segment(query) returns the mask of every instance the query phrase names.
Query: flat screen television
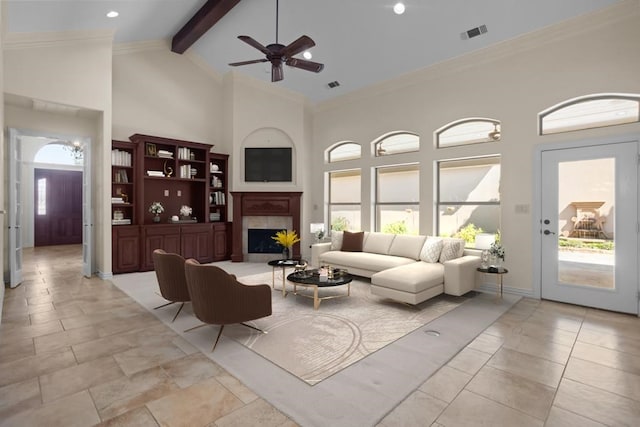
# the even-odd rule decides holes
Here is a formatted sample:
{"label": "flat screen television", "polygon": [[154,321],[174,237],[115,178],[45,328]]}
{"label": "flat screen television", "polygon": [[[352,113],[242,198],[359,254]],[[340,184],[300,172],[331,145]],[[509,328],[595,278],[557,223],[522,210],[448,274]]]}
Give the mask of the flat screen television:
{"label": "flat screen television", "polygon": [[245,148],[245,182],[292,182],[292,150],[290,147],[276,148]]}

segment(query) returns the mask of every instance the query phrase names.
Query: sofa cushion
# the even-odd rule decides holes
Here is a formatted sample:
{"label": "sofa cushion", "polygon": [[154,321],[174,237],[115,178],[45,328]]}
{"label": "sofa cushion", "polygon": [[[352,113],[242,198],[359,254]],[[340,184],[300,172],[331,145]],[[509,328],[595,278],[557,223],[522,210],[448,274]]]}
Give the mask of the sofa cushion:
{"label": "sofa cushion", "polygon": [[343,240],[342,244],[341,251],[350,252],[362,252],[363,246],[364,232],[353,232],[345,231],[343,234]]}
{"label": "sofa cushion", "polygon": [[421,250],[420,255],[420,260],[426,262],[431,263],[435,263],[439,260],[443,246],[443,242],[441,238],[429,237],[425,242]]}
{"label": "sofa cushion", "polygon": [[417,235],[396,235],[389,249],[389,255],[399,256],[409,258],[416,260],[420,259],[420,252],[424,244],[426,237]]}
{"label": "sofa cushion", "polygon": [[443,240],[443,247],[440,255],[439,262],[442,263],[449,260],[461,257],[464,253],[465,241],[462,239],[448,238]]}
{"label": "sofa cushion", "polygon": [[367,238],[364,243],[363,248],[363,252],[379,254],[388,254],[392,243],[396,235],[392,234],[376,232],[369,232]]}
{"label": "sofa cushion", "polygon": [[331,234],[331,250],[333,251],[337,251],[341,250],[343,241],[343,232],[341,231],[332,231]]}
{"label": "sofa cushion", "polygon": [[444,284],[444,265],[437,263],[428,263],[419,261],[378,272],[371,276],[371,283],[375,285],[411,293],[417,293],[436,286]]}
{"label": "sofa cushion", "polygon": [[347,268],[361,269],[375,272],[406,264],[415,263],[416,261],[408,258],[362,252],[329,251],[321,254],[318,260],[323,264],[329,264],[333,266],[339,266]]}

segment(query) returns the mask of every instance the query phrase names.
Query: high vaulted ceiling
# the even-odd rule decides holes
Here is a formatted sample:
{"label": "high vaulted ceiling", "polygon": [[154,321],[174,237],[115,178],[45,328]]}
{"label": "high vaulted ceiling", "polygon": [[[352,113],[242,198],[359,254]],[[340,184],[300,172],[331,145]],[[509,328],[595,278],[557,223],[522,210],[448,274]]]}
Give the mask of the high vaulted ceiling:
{"label": "high vaulted ceiling", "polygon": [[[571,18],[609,6],[619,0],[405,0],[406,10],[402,15],[393,14],[392,7],[397,0],[279,0],[279,43],[286,45],[305,33],[317,43],[311,50],[312,60],[326,64],[324,70],[318,74],[284,66],[284,81],[273,83],[305,95],[313,102],[318,102],[368,86]],[[121,43],[172,38],[207,0],[3,0],[6,32],[48,32],[76,30],[115,29],[115,43]],[[259,51],[237,39],[237,35],[249,35],[264,45],[275,42],[276,0],[242,0],[189,49],[204,59],[218,73],[223,74],[233,69],[227,63],[263,58]],[[270,63],[261,63],[235,68],[239,72],[270,82]],[[488,33],[464,41],[460,33],[485,24]],[[116,10],[121,15],[112,19],[105,17],[109,10]],[[340,87],[329,89],[328,82],[339,81]]]}

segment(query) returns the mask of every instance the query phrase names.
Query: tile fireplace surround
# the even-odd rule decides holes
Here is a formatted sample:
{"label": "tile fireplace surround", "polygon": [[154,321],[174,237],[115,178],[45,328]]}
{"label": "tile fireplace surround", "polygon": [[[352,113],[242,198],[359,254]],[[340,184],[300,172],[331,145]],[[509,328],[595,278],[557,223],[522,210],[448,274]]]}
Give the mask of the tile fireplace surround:
{"label": "tile fireplace surround", "polygon": [[[292,230],[300,233],[301,192],[231,192],[233,204],[232,245],[231,261],[235,262],[250,261],[265,261],[254,257],[263,257],[263,254],[247,254],[247,240],[248,228],[278,228]],[[292,257],[300,257],[299,245],[294,245]],[[273,260],[273,253],[268,257]]]}

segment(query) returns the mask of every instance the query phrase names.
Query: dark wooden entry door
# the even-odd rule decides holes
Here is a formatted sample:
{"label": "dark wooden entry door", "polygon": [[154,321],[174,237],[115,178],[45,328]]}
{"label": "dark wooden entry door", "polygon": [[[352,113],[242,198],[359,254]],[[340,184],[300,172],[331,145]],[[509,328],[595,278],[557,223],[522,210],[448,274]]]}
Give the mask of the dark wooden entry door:
{"label": "dark wooden entry door", "polygon": [[44,169],[35,169],[34,208],[34,246],[40,246],[70,244],[82,244],[82,172]]}

